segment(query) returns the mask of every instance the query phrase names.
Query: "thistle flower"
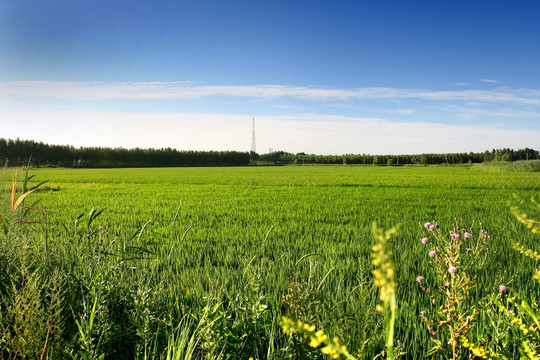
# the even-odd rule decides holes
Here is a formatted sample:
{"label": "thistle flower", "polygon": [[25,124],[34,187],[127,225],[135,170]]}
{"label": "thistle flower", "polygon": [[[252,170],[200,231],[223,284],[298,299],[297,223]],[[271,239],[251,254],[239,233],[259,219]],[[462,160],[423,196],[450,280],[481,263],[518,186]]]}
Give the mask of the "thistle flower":
{"label": "thistle flower", "polygon": [[436,226],[434,225],[430,225],[429,228],[430,231],[434,231],[436,228]]}
{"label": "thistle flower", "polygon": [[471,252],[473,250],[471,248],[467,248],[466,250],[467,254]]}
{"label": "thistle flower", "polygon": [[457,272],[457,268],[453,266],[450,266],[448,270],[451,274],[455,274]]}
{"label": "thistle flower", "polygon": [[436,251],[434,250],[431,251],[427,254],[431,257],[434,257],[436,255]]}
{"label": "thistle flower", "polygon": [[425,228],[428,229],[429,229],[432,224],[428,222],[427,221],[424,225]]}
{"label": "thistle flower", "polygon": [[506,290],[508,289],[507,286],[503,285],[502,285],[499,286],[499,291],[502,292],[508,291]]}
{"label": "thistle flower", "polygon": [[472,235],[470,233],[466,232],[464,234],[464,238],[467,239],[471,238]]}
{"label": "thistle flower", "polygon": [[421,239],[421,241],[423,244],[427,244],[428,242],[428,238],[425,237]]}
{"label": "thistle flower", "polygon": [[424,281],[424,277],[422,276],[418,276],[416,279],[417,282],[420,283]]}

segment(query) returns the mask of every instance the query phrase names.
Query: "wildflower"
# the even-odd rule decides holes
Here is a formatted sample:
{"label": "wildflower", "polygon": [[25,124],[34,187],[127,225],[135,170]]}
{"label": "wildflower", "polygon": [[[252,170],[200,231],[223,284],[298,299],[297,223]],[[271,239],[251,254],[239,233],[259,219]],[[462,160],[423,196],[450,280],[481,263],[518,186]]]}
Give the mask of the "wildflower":
{"label": "wildflower", "polygon": [[499,287],[499,291],[503,292],[507,291],[507,286],[504,285],[500,285]]}
{"label": "wildflower", "polygon": [[461,238],[459,234],[454,233],[453,238],[456,240],[460,240]]}
{"label": "wildflower", "polygon": [[421,316],[425,316],[425,311],[421,311],[420,314]]}
{"label": "wildflower", "polygon": [[466,232],[464,234],[464,238],[467,239],[471,238],[472,235],[470,233]]}
{"label": "wildflower", "polygon": [[427,254],[431,257],[434,257],[436,255],[436,251],[434,250],[431,251]]}
{"label": "wildflower", "polygon": [[428,238],[425,237],[421,239],[421,241],[423,244],[427,244],[428,242]]}
{"label": "wildflower", "polygon": [[429,229],[432,224],[428,222],[427,221],[424,225],[425,228],[428,229]]}
{"label": "wildflower", "polygon": [[434,231],[436,229],[435,225],[430,225],[429,228],[430,231]]}
{"label": "wildflower", "polygon": [[418,276],[416,279],[416,281],[420,283],[423,282],[424,278],[423,276]]}
{"label": "wildflower", "polygon": [[471,252],[473,250],[471,248],[467,248],[467,250],[466,248],[467,254]]}
{"label": "wildflower", "polygon": [[451,274],[455,274],[457,272],[457,268],[453,266],[450,266],[448,270]]}

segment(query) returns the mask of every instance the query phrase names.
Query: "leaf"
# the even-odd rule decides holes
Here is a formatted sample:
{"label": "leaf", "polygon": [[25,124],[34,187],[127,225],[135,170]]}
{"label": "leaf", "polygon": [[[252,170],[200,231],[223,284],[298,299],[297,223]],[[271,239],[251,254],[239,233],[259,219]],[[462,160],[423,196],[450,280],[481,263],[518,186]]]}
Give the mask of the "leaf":
{"label": "leaf", "polygon": [[91,224],[104,210],[104,209],[97,211],[97,208],[93,207],[90,212],[88,217],[88,221],[87,226],[89,228]]}
{"label": "leaf", "polygon": [[[14,178],[12,182],[11,197],[11,207],[12,211],[13,211],[15,207],[14,205],[15,203],[16,181]],[[15,175],[16,177],[16,174]]]}
{"label": "leaf", "polygon": [[12,212],[16,210],[17,208],[26,197],[27,196],[31,193],[35,191],[37,189],[33,189],[33,190],[28,191],[20,196],[14,204],[13,205],[14,195],[14,191],[12,194]]}
{"label": "leaf", "polygon": [[309,253],[311,254],[307,254],[301,257],[295,264],[296,267],[300,262],[306,258],[313,256],[318,255],[317,253]]}
{"label": "leaf", "polygon": [[36,185],[31,188],[30,190],[35,190],[37,189],[49,181],[50,180],[46,180],[44,181],[43,181]]}

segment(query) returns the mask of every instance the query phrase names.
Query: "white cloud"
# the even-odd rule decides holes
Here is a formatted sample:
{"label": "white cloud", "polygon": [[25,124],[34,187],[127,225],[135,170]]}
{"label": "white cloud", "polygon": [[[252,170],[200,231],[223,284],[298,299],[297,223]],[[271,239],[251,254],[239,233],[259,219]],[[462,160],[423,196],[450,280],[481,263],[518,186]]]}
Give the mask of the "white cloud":
{"label": "white cloud", "polygon": [[480,81],[484,82],[497,84],[501,82],[496,80],[490,79],[480,79]]}
{"label": "white cloud", "polygon": [[[255,114],[258,150],[263,152],[270,148],[295,152],[330,153],[406,153],[474,151],[503,147],[540,147],[540,89],[513,89],[502,87],[492,90],[431,91],[415,89],[383,88],[361,88],[351,89],[299,87],[279,85],[227,86],[210,86],[198,83],[186,82],[102,83],[18,81],[14,82],[0,82],[0,125],[2,137],[32,139],[52,143],[90,146],[169,147],[198,150],[249,150],[251,142],[251,118]],[[230,102],[212,99],[205,101],[167,101],[167,108],[161,107],[162,103],[148,102],[134,109],[124,110],[136,102],[114,100],[165,99],[200,99],[214,96],[237,97]],[[170,110],[175,105],[193,112]],[[232,103],[242,109],[230,111]],[[280,111],[288,113],[269,116]],[[241,114],[225,114],[236,111]],[[117,111],[96,111],[112,109]]]}
{"label": "white cloud", "polygon": [[427,90],[396,88],[365,88],[343,89],[300,87],[277,85],[244,85],[232,86],[202,85],[189,82],[156,82],[111,84],[99,83],[37,81],[14,81],[12,82],[0,82],[0,95],[6,97],[13,97],[31,99],[39,98],[48,99],[78,100],[137,99],[189,99],[213,96],[226,96],[265,99],[266,98],[287,97],[311,100],[352,100],[381,99],[411,99],[460,101],[507,102],[540,106],[540,89],[515,89],[501,88],[493,90],[431,91]]}
{"label": "white cloud", "polygon": [[410,114],[414,112],[414,109],[397,109],[399,110],[395,110],[394,112],[400,114]]}
{"label": "white cloud", "polygon": [[454,84],[457,86],[467,86],[470,84],[467,82],[458,82]]}

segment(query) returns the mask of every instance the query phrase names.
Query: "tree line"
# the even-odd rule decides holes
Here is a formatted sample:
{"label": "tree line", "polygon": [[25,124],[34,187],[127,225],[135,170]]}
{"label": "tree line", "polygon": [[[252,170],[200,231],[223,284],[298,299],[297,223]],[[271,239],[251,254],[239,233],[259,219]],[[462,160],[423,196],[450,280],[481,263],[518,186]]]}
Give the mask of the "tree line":
{"label": "tree line", "polygon": [[511,161],[540,159],[539,151],[528,148],[517,150],[507,148],[475,153],[422,154],[412,155],[372,155],[366,154],[320,155],[277,151],[265,154],[259,154],[252,152],[226,151],[186,151],[169,148],[148,149],[137,148],[81,147],[77,148],[69,145],[53,145],[31,140],[9,139],[0,138],[0,160],[9,166],[20,166],[26,164],[30,161],[32,166],[43,167],[71,167],[92,168],[115,167],[164,167],[187,166],[237,166],[258,165],[322,164],[335,165],[340,164],[363,165],[454,164],[476,163],[494,161]]}
{"label": "tree line", "polygon": [[495,161],[511,161],[540,159],[539,151],[528,148],[517,150],[506,148],[501,149],[494,149],[478,153],[471,152],[467,153],[452,153],[442,154],[428,153],[412,155],[382,155],[356,154],[334,155],[319,155],[300,153],[295,154],[282,151],[278,151],[266,154],[252,154],[252,158],[259,164],[325,164],[378,165],[439,164],[467,164]]}
{"label": "tree line", "polygon": [[182,151],[170,148],[153,149],[131,148],[133,149],[101,147],[75,147],[67,145],[52,145],[30,140],[7,140],[0,137],[0,159],[9,166],[20,166],[25,164],[30,160],[31,166],[44,167],[69,167],[92,168],[123,167],[164,167],[187,166],[235,166],[250,165],[250,156],[249,152],[227,151]]}

